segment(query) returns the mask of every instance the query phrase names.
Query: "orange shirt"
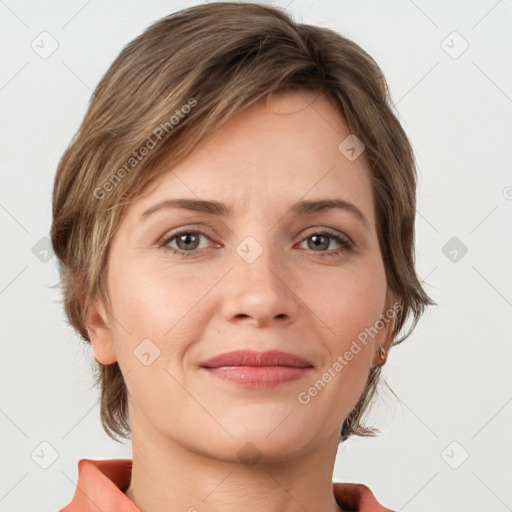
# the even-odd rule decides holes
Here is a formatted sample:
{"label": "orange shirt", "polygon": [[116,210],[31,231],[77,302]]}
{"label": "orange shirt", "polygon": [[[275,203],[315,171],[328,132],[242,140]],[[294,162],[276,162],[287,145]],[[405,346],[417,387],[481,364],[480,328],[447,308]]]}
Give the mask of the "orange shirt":
{"label": "orange shirt", "polygon": [[[72,501],[58,512],[103,512],[141,512],[136,506],[124,493],[130,483],[132,463],[132,459],[93,460],[89,459],[81,459],[78,464],[78,481],[76,490]],[[380,505],[369,488],[363,484],[345,483],[333,483],[333,490],[335,498],[340,507],[347,510],[358,512],[394,512]]]}

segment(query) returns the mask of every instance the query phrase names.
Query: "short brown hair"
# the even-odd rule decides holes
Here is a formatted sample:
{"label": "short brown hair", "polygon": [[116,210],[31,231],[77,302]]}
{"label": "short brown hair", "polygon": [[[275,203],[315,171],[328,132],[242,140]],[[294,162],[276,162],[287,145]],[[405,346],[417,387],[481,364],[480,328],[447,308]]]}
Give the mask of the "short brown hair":
{"label": "short brown hair", "polygon": [[[409,332],[393,344],[403,341],[412,332],[426,305],[434,304],[422,287],[414,268],[414,236],[416,172],[412,148],[393,110],[384,76],[375,61],[355,43],[329,29],[297,23],[285,12],[277,8],[256,3],[216,2],[187,8],[157,21],[124,48],[98,84],[82,123],[58,165],[54,186],[51,240],[58,259],[65,311],[70,323],[86,342],[90,341],[84,319],[91,301],[99,297],[108,302],[105,273],[110,242],[126,208],[166,167],[159,165],[165,158],[176,164],[191,152],[202,138],[243,110],[278,91],[307,90],[326,95],[339,109],[349,128],[365,145],[364,157],[369,164],[376,213],[378,237],[389,287],[402,305],[395,319],[393,334],[395,339],[410,314],[414,318]],[[106,365],[97,362],[96,382],[101,388],[101,418],[104,429],[112,438],[129,436],[127,389],[118,362]],[[363,393],[354,409],[343,423],[340,442],[352,435],[372,435],[379,430],[363,427],[361,419],[375,393],[382,367],[378,366],[371,370]]]}

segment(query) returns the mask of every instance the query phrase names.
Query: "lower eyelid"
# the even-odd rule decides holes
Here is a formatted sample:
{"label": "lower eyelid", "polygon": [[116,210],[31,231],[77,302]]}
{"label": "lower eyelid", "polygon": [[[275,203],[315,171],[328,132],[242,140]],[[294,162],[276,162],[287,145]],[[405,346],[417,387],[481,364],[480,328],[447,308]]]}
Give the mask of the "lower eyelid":
{"label": "lower eyelid", "polygon": [[[174,233],[167,236],[160,242],[159,246],[174,253],[179,255],[190,256],[195,255],[206,249],[222,247],[222,245],[214,241],[206,234],[200,231],[191,229],[192,230],[185,230]],[[316,252],[321,255],[332,256],[340,255],[338,253],[347,252],[353,250],[354,244],[349,238],[344,236],[341,234],[333,234],[329,232],[324,232],[320,231],[311,233],[303,237],[299,242],[299,246],[303,243],[310,237],[314,235],[321,235],[326,236],[337,243],[339,247],[323,251],[316,251],[305,248],[314,253]],[[193,233],[210,241],[209,247],[196,248],[188,251],[170,246],[169,244],[177,239],[180,235]]]}
{"label": "lower eyelid", "polygon": [[184,250],[179,248],[169,247],[170,243],[175,241],[180,236],[186,234],[195,234],[199,236],[207,239],[211,241],[211,238],[206,234],[196,230],[184,230],[169,235],[164,237],[159,245],[172,250],[183,252],[188,252],[192,253],[206,248],[197,248],[193,250],[189,251]]}
{"label": "lower eyelid", "polygon": [[[335,236],[331,234],[322,233],[318,233],[318,235],[325,236],[340,246],[340,247],[323,251],[314,251],[312,252],[325,253],[333,253],[337,251],[345,250],[349,250],[353,248],[353,244],[349,239],[342,236]],[[299,243],[299,245],[303,244],[308,238],[314,235],[317,235],[317,232],[312,234],[308,235],[302,239]]]}

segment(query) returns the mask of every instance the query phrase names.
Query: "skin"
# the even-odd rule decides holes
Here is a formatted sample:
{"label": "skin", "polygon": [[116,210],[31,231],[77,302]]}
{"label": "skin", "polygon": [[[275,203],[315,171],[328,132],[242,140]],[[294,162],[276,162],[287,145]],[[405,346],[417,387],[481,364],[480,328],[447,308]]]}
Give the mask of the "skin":
{"label": "skin", "polygon": [[[186,159],[171,167],[127,210],[111,244],[107,277],[110,306],[98,299],[86,315],[94,355],[103,365],[118,361],[128,388],[133,450],[132,480],[126,494],[144,512],[168,512],[172,510],[232,510],[280,512],[311,510],[340,511],[332,492],[332,477],[341,426],[362,393],[371,366],[384,364],[378,353],[379,344],[387,350],[392,340],[392,322],[378,332],[306,406],[296,399],[326,372],[365,328],[372,326],[392,305],[377,237],[371,184],[364,154],[350,162],[337,148],[350,133],[341,115],[328,99],[303,91],[281,93],[237,115],[219,130],[210,134]],[[289,351],[314,362],[314,368],[309,377],[268,388],[246,388],[217,379],[198,367],[202,361],[225,352],[242,348]],[[232,218],[176,208],[158,210],[141,220],[142,212],[169,198],[215,199],[235,209]],[[334,198],[351,202],[363,213],[368,225],[348,210],[335,209],[304,215],[289,213],[296,201]],[[202,236],[181,243],[177,236],[166,247],[195,253],[184,257],[158,245],[160,240],[177,228],[201,231]],[[263,252],[250,264],[235,251],[249,235],[255,239]],[[351,239],[353,246],[349,251],[329,236],[314,244],[314,235],[326,227]],[[146,366],[133,354],[143,339],[151,339],[150,360],[159,349],[159,356]],[[237,453],[245,446],[259,460],[246,465]]]}

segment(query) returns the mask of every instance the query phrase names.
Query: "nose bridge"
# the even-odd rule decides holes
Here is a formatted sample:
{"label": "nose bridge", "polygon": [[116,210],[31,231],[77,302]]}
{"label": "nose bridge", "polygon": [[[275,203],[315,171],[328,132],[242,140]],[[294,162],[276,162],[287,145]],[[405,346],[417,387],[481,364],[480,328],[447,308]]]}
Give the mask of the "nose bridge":
{"label": "nose bridge", "polygon": [[236,247],[232,260],[233,269],[230,273],[229,284],[224,300],[224,313],[228,318],[239,317],[250,317],[260,325],[265,324],[274,318],[291,319],[296,316],[299,308],[298,300],[292,290],[290,279],[293,273],[287,265],[285,255],[279,246],[274,246],[272,240],[273,231],[246,236]]}

